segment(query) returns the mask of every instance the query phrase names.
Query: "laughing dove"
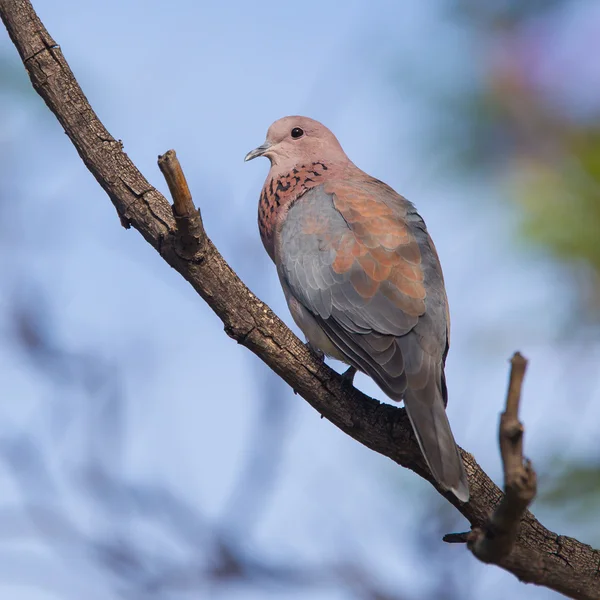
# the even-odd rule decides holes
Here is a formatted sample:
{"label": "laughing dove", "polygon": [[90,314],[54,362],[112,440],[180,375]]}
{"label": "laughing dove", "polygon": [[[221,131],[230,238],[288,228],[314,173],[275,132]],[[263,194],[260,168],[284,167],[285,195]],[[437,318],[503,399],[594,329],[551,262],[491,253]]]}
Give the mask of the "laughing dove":
{"label": "laughing dove", "polygon": [[305,117],[292,116],[279,119],[269,128],[265,143],[246,155],[245,161],[265,155],[272,164],[260,196],[258,218],[260,233],[265,248],[275,264],[291,314],[312,348],[341,361],[370,376],[391,399],[404,402],[421,450],[434,477],[443,488],[452,491],[459,500],[466,502],[470,496],[466,473],[446,415],[447,392],[444,367],[449,345],[449,313],[442,272],[437,252],[423,221],[412,204],[388,186],[357,168],[346,155],[335,136],[321,123]]}

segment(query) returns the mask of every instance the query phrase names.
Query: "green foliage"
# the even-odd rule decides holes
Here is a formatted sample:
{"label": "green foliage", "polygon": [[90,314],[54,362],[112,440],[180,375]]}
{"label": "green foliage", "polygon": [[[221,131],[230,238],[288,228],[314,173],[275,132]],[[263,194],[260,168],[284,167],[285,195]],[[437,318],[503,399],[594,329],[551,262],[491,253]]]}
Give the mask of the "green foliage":
{"label": "green foliage", "polygon": [[554,160],[532,162],[518,166],[520,179],[515,188],[515,197],[522,207],[524,216],[524,232],[532,239],[548,247],[557,257],[587,261],[596,272],[600,274],[600,130],[591,128],[587,130],[571,130],[558,147],[559,156]]}
{"label": "green foliage", "polygon": [[[438,96],[443,132],[452,139],[456,159],[450,166],[467,174],[487,177],[506,191],[506,195],[518,208],[522,218],[521,236],[525,241],[546,251],[575,276],[565,278],[565,285],[572,287],[574,280],[580,286],[579,297],[583,321],[600,320],[600,96],[593,96],[584,116],[577,111],[585,85],[565,86],[566,78],[547,57],[551,56],[562,27],[569,27],[568,11],[574,6],[562,1],[521,3],[505,0],[484,4],[465,1],[451,2],[452,12],[478,49],[477,55],[469,58],[475,62],[475,85],[446,91]],[[590,46],[588,56],[595,56],[596,50]]]}
{"label": "green foliage", "polygon": [[[537,501],[542,503],[551,508],[564,512],[568,518],[578,523],[589,522],[590,516],[596,514],[600,497],[600,464],[596,463],[585,464],[581,463],[566,463],[557,461],[553,466],[552,472],[559,474],[553,476],[539,491]],[[597,530],[595,535],[600,534]]]}

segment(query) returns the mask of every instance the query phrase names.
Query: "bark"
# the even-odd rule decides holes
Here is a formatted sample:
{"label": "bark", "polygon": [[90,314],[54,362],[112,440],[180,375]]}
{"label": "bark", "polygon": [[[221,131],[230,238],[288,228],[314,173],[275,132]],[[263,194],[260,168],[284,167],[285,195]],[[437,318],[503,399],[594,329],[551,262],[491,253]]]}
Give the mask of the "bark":
{"label": "bark", "polygon": [[[136,228],[171,267],[178,271],[193,287],[222,321],[227,334],[253,352],[328,420],[365,446],[412,470],[428,481],[467,518],[473,528],[483,528],[504,496],[468,452],[462,451],[469,479],[472,499],[462,506],[451,494],[444,494],[436,485],[423,461],[404,410],[380,403],[345,385],[339,375],[318,360],[269,308],[254,295],[234,273],[205,234],[199,214],[184,226],[179,223],[189,217],[188,213],[175,216],[171,205],[143,176],[123,151],[121,142],[111,136],[94,113],[57,45],[47,32],[28,0],[0,0],[0,15],[19,53],[35,89],[58,119],[86,166],[109,196],[124,226]],[[573,598],[600,599],[600,552],[574,539],[550,532],[527,510],[521,519],[518,533],[509,553],[494,562],[522,580],[550,588]]]}
{"label": "bark", "polygon": [[468,547],[478,559],[488,563],[497,563],[510,554],[518,534],[520,523],[528,508],[535,497],[537,489],[537,477],[530,461],[523,457],[523,442],[524,428],[518,417],[522,385],[525,373],[527,362],[521,354],[516,352],[511,361],[511,371],[505,411],[501,416],[499,428],[499,441],[504,471],[504,496],[483,527],[474,528],[467,538]]}

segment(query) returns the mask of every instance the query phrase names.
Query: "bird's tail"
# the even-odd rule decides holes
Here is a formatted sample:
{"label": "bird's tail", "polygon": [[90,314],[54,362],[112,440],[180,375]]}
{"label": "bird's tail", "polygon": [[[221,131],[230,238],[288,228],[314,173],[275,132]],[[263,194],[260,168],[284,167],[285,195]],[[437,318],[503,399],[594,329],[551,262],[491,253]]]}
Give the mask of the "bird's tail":
{"label": "bird's tail", "polygon": [[454,439],[446,413],[441,389],[435,384],[435,393],[431,393],[432,386],[428,385],[420,390],[407,389],[404,398],[405,407],[423,455],[434,477],[442,487],[453,492],[456,497],[462,502],[467,502],[469,498],[469,491],[468,482],[461,455]]}

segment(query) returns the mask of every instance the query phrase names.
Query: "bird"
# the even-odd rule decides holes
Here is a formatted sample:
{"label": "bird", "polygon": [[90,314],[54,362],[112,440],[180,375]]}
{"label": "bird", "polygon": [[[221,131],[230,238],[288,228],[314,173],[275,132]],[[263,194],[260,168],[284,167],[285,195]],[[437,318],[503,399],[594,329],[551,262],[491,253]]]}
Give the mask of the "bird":
{"label": "bird", "polygon": [[263,245],[275,265],[291,315],[306,338],[308,346],[320,357],[328,356],[350,365],[344,376],[351,381],[357,371],[367,374],[392,401],[403,401],[421,451],[434,478],[444,490],[451,491],[462,503],[469,500],[469,489],[467,475],[446,414],[448,395],[444,368],[450,342],[450,318],[444,279],[438,254],[424,222],[413,204],[384,183],[361,170],[349,159],[334,134],[318,121],[303,116],[288,116],[275,121],[268,129],[265,142],[247,154],[245,162],[261,156],[269,159],[271,166],[259,197],[258,224]]}

